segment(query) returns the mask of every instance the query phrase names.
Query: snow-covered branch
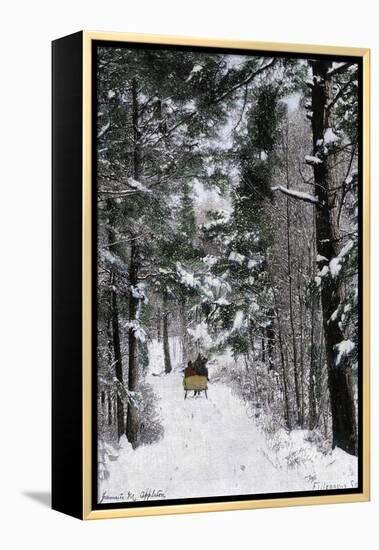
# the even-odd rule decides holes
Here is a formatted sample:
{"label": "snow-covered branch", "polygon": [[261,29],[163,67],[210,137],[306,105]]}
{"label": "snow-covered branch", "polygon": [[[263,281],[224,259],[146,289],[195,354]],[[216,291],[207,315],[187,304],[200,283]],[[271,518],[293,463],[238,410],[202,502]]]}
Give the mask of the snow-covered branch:
{"label": "snow-covered branch", "polygon": [[327,75],[329,78],[343,72],[351,66],[355,64],[354,62],[344,62],[346,63],[341,63],[337,64],[328,71]]}
{"label": "snow-covered branch", "polygon": [[318,164],[322,164],[323,162],[324,161],[317,156],[307,155],[305,157],[305,163],[312,166]]}
{"label": "snow-covered branch", "polygon": [[102,126],[98,132],[97,137],[99,139],[109,130],[110,126],[110,122],[108,122],[103,126]]}
{"label": "snow-covered branch", "polygon": [[326,106],[326,111],[330,111],[332,108],[343,95],[349,87],[356,79],[356,77],[352,76],[345,85],[340,88],[338,92],[334,97]]}
{"label": "snow-covered branch", "polygon": [[271,188],[272,191],[279,191],[293,198],[304,201],[305,202],[318,205],[319,203],[318,199],[315,196],[299,191],[293,189],[289,189],[285,187],[281,186],[276,186]]}

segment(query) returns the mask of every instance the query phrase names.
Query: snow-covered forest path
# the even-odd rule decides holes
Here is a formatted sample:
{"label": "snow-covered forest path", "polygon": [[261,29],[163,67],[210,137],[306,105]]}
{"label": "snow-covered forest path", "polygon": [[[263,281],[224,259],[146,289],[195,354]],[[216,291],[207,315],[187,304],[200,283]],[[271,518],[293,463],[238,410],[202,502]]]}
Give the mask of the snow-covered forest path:
{"label": "snow-covered forest path", "polygon": [[305,431],[294,431],[287,442],[285,432],[279,434],[277,441],[269,443],[265,434],[260,430],[243,403],[227,384],[217,380],[212,382],[212,368],[207,400],[204,394],[194,397],[191,391],[185,400],[182,382],[183,375],[175,359],[173,372],[167,375],[162,374],[162,364],[158,344],[155,340],[149,347],[150,363],[147,378],[158,397],[158,410],[164,430],[163,438],[155,444],[142,446],[134,450],[124,436],[120,442],[121,446],[117,460],[109,462],[110,478],[102,482],[99,488],[99,498],[106,502],[111,502],[121,498],[128,500],[154,499],[153,491],[158,492],[166,499],[263,493],[321,489],[326,487],[316,485],[345,483],[350,478],[353,485],[356,481],[356,459],[337,449],[331,454],[325,455],[316,450],[314,445],[304,441]]}

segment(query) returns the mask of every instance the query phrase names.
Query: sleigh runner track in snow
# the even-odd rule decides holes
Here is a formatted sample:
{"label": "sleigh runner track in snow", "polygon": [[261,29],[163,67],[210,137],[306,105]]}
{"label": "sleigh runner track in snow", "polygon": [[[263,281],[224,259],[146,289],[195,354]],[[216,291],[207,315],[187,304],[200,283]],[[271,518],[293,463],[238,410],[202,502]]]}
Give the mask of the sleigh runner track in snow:
{"label": "sleigh runner track in snow", "polygon": [[357,486],[357,459],[339,449],[325,454],[317,450],[315,444],[307,441],[308,431],[299,429],[290,435],[284,430],[280,430],[269,439],[258,427],[254,417],[238,396],[223,382],[212,382],[212,372],[216,375],[217,367],[211,372],[210,392],[207,399],[195,398],[183,400],[182,380],[183,376],[181,365],[174,363],[171,374],[164,374],[163,357],[158,356],[160,346],[154,340],[149,346],[149,370],[147,379],[159,397],[159,411],[164,431],[162,439],[154,444],[141,446],[134,450],[124,435],[121,439],[119,448],[108,454],[113,458],[105,460],[108,476],[99,485],[99,501],[106,503],[117,502],[122,494],[128,501],[187,498],[229,495],[315,490],[325,488],[353,488]]}

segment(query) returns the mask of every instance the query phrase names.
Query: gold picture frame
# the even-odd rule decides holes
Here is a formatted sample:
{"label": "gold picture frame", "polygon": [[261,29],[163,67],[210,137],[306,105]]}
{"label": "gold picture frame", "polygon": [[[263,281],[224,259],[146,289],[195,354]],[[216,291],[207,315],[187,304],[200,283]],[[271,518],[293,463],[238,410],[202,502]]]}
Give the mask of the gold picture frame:
{"label": "gold picture frame", "polygon": [[[369,501],[370,497],[370,283],[370,49],[359,48],[213,39],[109,32],[84,31],[79,33],[77,42],[81,44],[77,51],[81,51],[82,59],[78,60],[82,74],[82,104],[81,123],[82,131],[81,200],[81,242],[82,270],[79,278],[81,282],[81,334],[82,346],[76,367],[76,372],[80,371],[80,384],[81,400],[80,432],[82,453],[76,464],[77,472],[75,479],[81,478],[80,490],[82,497],[75,505],[73,511],[67,496],[59,496],[64,484],[62,469],[65,458],[59,458],[63,453],[63,444],[58,441],[59,436],[55,435],[55,450],[53,456],[53,508],[86,519],[98,519],[233,510]],[[94,42],[103,42],[147,44],[209,48],[221,48],[231,50],[248,50],[299,54],[360,57],[363,63],[362,96],[363,101],[362,124],[363,155],[362,159],[363,175],[363,200],[361,206],[363,212],[362,235],[363,304],[362,327],[363,364],[362,413],[362,491],[354,494],[339,494],[229,501],[182,504],[148,506],[99,509],[94,509],[92,503],[93,466],[92,461],[93,436],[92,427],[93,374],[92,367],[92,270],[93,266],[92,229],[92,169],[93,165],[92,152],[93,119],[92,106],[92,46]],[[58,407],[52,429],[57,433],[65,421],[57,418],[63,414],[56,393],[54,405],[54,391],[53,387],[53,409]],[[53,59],[59,71],[59,63],[70,63],[57,51],[64,46],[65,38],[55,41],[56,55]],[[52,376],[59,377],[62,367],[56,360]],[[57,147],[63,146],[56,136]],[[57,496],[54,501],[54,490]]]}

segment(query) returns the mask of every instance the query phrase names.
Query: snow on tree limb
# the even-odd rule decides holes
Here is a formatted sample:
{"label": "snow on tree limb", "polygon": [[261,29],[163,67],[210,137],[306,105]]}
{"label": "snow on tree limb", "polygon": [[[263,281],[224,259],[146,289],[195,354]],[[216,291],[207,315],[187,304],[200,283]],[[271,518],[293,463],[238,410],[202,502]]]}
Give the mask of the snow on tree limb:
{"label": "snow on tree limb", "polygon": [[341,250],[337,257],[331,259],[329,265],[330,269],[330,273],[333,278],[338,276],[342,268],[342,265],[345,260],[345,257],[348,256],[354,247],[354,240],[349,240],[345,246]]}
{"label": "snow on tree limb", "polygon": [[270,188],[273,192],[278,190],[284,194],[285,194],[293,198],[301,200],[308,203],[315,204],[319,204],[319,203],[318,199],[314,196],[303,192],[292,189],[288,189],[282,186],[278,186]]}
{"label": "snow on tree limb", "polygon": [[339,141],[341,139],[340,138],[335,132],[332,128],[328,127],[325,131],[324,136],[324,141],[323,139],[324,145],[332,144]]}
{"label": "snow on tree limb", "polygon": [[356,182],[358,179],[358,170],[354,169],[353,169],[345,180],[345,184],[349,185],[352,183]]}
{"label": "snow on tree limb", "polygon": [[355,241],[349,240],[345,246],[342,249],[338,255],[339,258],[343,258],[348,255],[353,248],[354,246],[354,242]]}
{"label": "snow on tree limb", "polygon": [[333,64],[334,66],[328,71],[327,76],[330,77],[345,71],[345,70],[356,63],[352,62],[343,62],[341,63],[337,63]]}
{"label": "snow on tree limb", "polygon": [[151,190],[149,189],[144,185],[140,182],[131,177],[129,177],[127,181],[128,185],[133,189],[137,191],[139,191],[147,193],[151,193]]}
{"label": "snow on tree limb", "polygon": [[186,83],[190,82],[195,74],[200,72],[203,70],[203,66],[199,65],[200,64],[195,64],[192,69],[188,77],[185,81]]}
{"label": "snow on tree limb", "polygon": [[99,131],[98,130],[97,138],[99,139],[107,132],[110,127],[110,122],[107,122],[104,126],[103,125]]}
{"label": "snow on tree limb", "polygon": [[311,165],[320,164],[324,161],[323,160],[316,156],[307,155],[306,157],[305,155],[305,160],[306,164]]}
{"label": "snow on tree limb", "polygon": [[341,360],[344,356],[348,356],[354,350],[355,346],[355,344],[350,340],[344,340],[334,346],[336,351],[337,351],[336,366],[339,366]]}

